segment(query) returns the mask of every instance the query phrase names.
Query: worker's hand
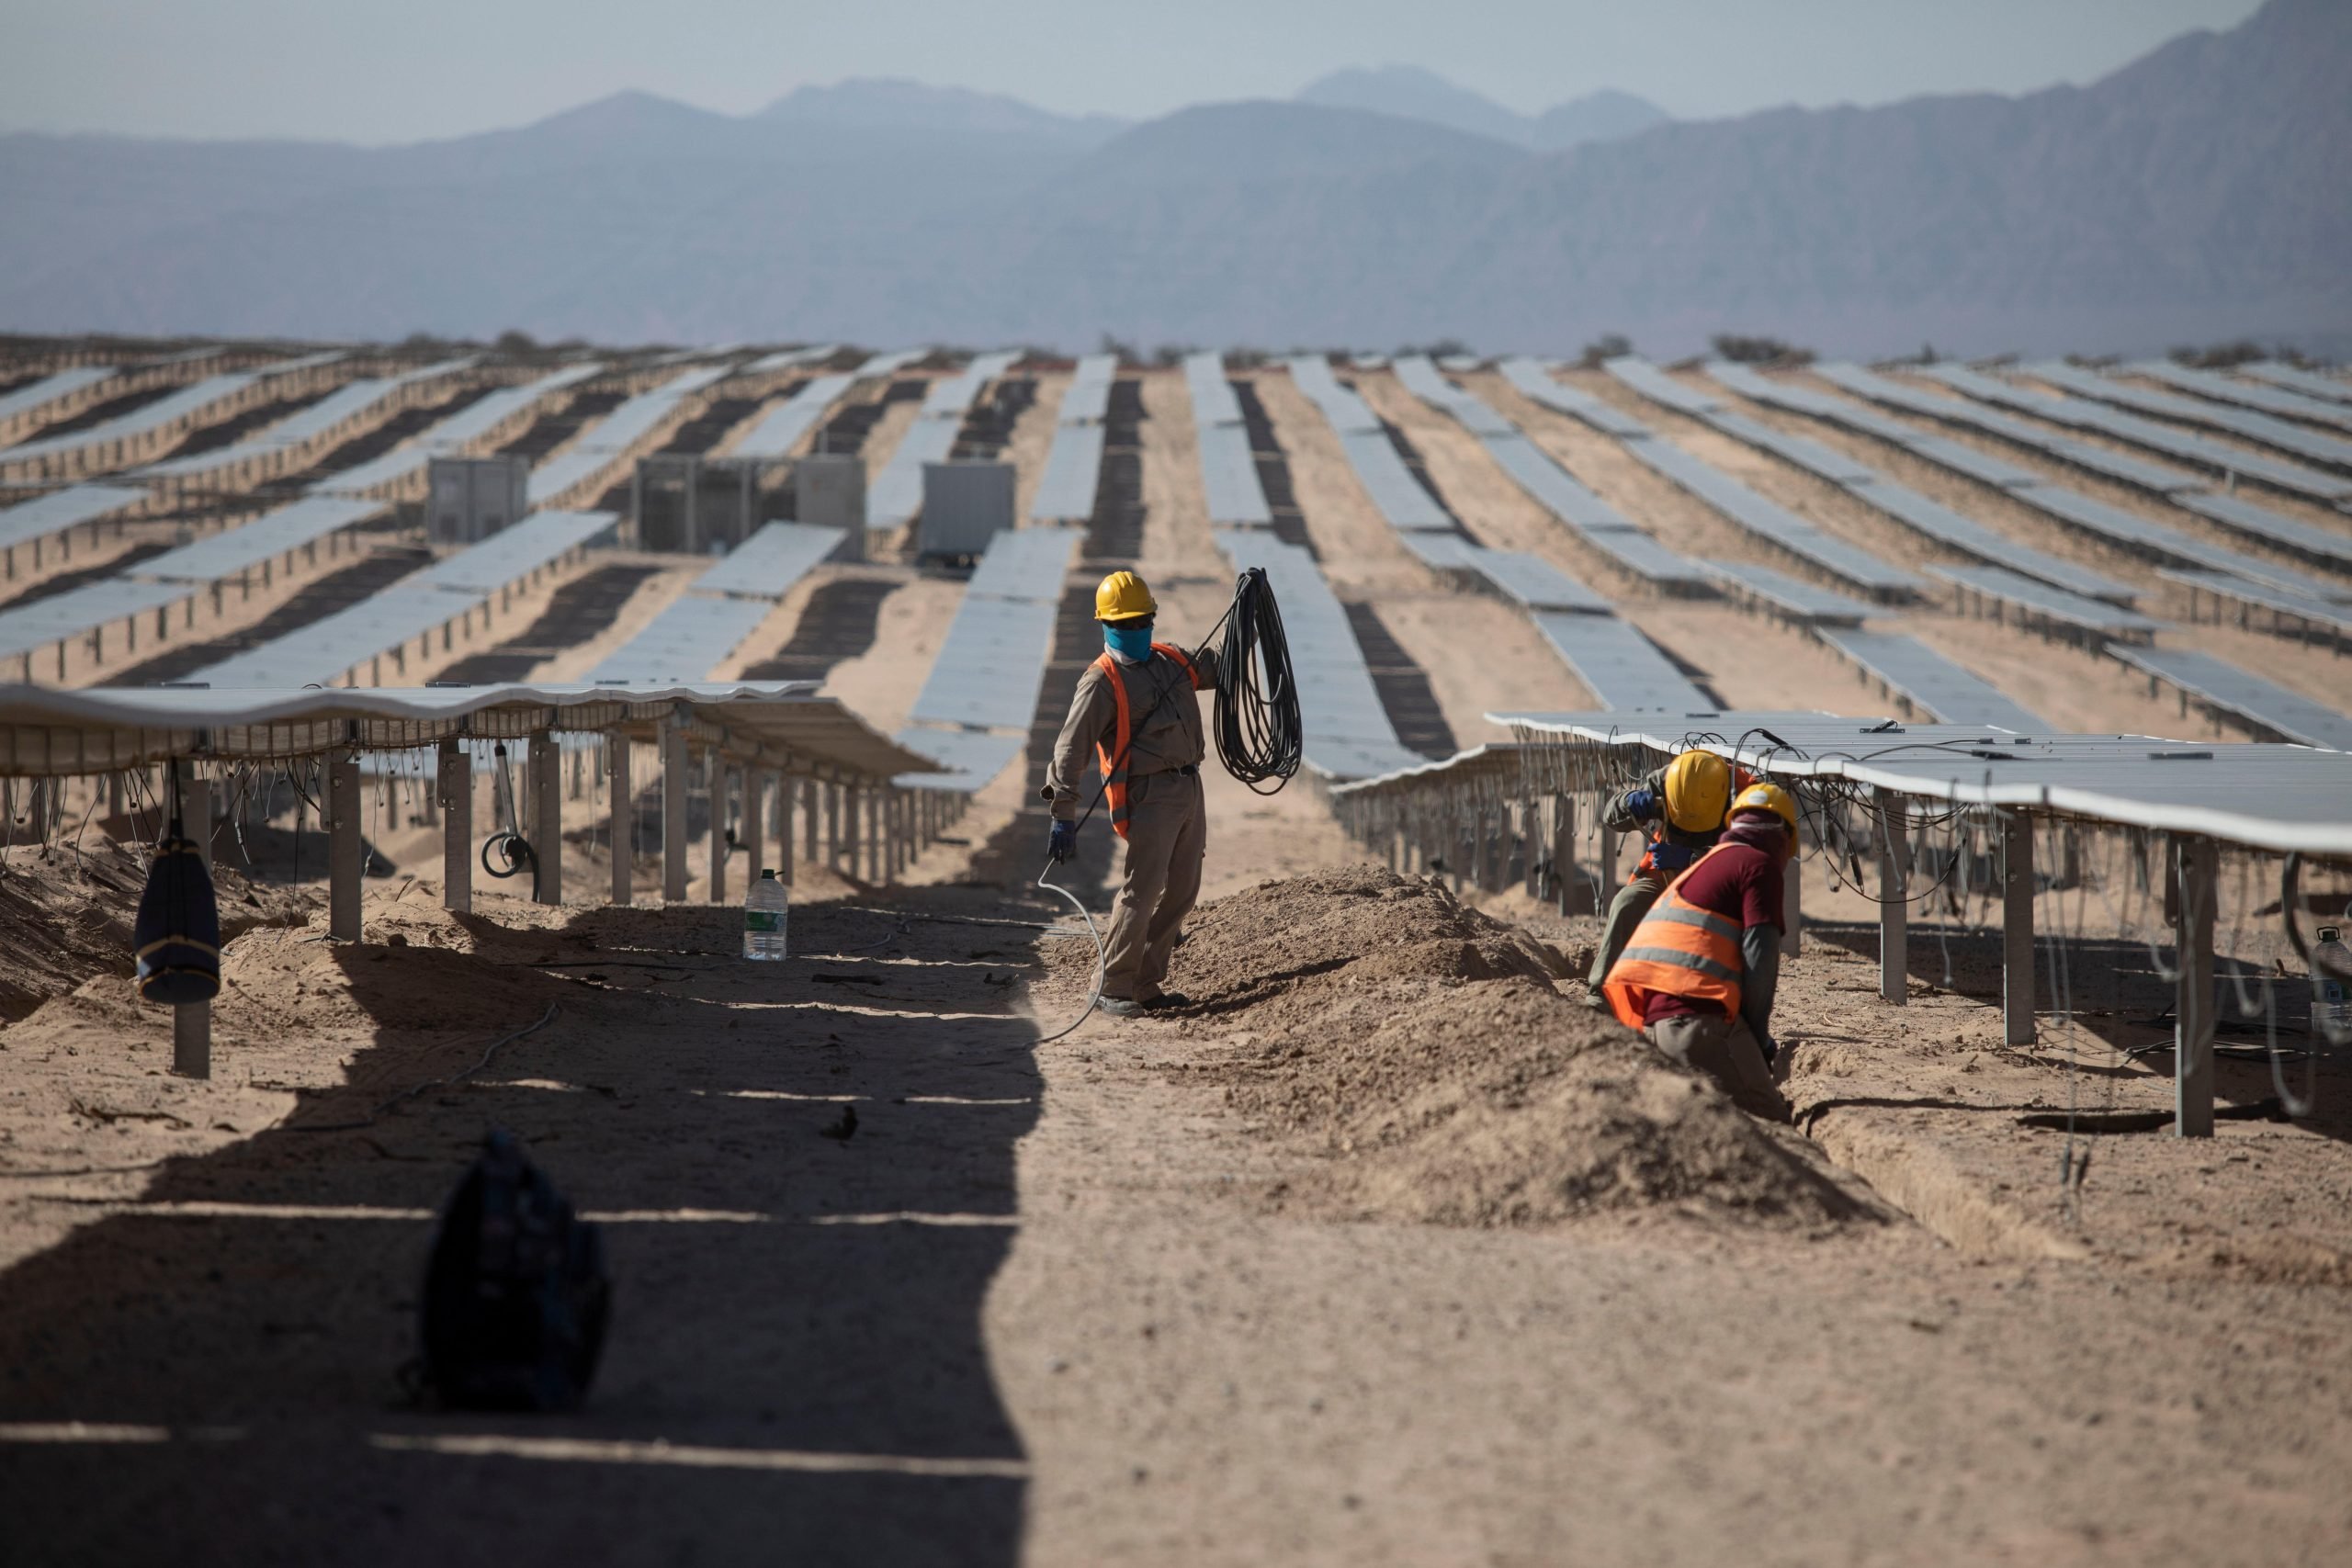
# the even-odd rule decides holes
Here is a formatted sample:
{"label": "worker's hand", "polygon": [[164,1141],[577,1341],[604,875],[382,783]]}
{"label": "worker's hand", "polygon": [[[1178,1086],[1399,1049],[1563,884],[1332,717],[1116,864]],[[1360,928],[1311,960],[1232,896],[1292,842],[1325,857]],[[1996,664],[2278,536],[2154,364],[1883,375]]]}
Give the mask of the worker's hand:
{"label": "worker's hand", "polygon": [[1072,821],[1057,820],[1053,823],[1049,838],[1049,860],[1055,863],[1064,863],[1073,858],[1077,849],[1078,825]]}
{"label": "worker's hand", "polygon": [[1626,814],[1638,820],[1645,820],[1657,814],[1658,800],[1656,792],[1644,788],[1629,791],[1623,800]]}

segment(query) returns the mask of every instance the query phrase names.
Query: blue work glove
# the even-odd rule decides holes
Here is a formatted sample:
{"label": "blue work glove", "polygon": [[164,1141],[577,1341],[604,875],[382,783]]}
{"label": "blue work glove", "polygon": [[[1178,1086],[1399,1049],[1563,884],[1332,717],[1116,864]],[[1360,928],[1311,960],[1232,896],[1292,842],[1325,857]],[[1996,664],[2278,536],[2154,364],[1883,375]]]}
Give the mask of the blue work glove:
{"label": "blue work glove", "polygon": [[1638,820],[1647,820],[1657,814],[1658,801],[1657,793],[1645,788],[1641,788],[1628,792],[1624,798],[1624,807],[1626,814]]}
{"label": "blue work glove", "polygon": [[1073,821],[1055,820],[1051,829],[1048,852],[1050,862],[1060,863],[1069,861],[1075,856],[1078,838],[1078,825]]}

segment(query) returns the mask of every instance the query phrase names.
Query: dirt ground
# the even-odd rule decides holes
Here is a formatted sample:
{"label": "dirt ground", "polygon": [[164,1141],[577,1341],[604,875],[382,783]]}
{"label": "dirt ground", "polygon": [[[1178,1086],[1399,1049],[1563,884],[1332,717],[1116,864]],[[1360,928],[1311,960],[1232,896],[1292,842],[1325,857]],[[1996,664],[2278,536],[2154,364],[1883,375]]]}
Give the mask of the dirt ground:
{"label": "dirt ground", "polygon": [[[2003,1045],[1997,956],[1979,923],[1914,921],[1904,1004],[1882,1001],[1870,906],[1808,866],[1804,952],[1785,966],[1778,1026],[1793,1126],[1762,1124],[1581,1003],[1595,921],[1372,867],[1306,779],[1266,798],[1210,770],[1207,897],[1174,962],[1184,1012],[1080,1024],[1094,951],[1066,906],[1030,888],[1042,849],[1034,756],[993,784],[898,888],[797,865],[786,964],[741,962],[736,910],[699,900],[660,908],[649,862],[628,908],[597,904],[610,865],[595,785],[566,808],[566,905],[541,908],[485,887],[468,916],[441,908],[437,834],[392,800],[375,824],[363,942],[329,942],[318,890],[277,862],[221,876],[232,932],[208,1083],[171,1076],[169,1020],[130,998],[123,942],[140,863],[94,822],[73,853],[17,846],[1,874],[0,1310],[0,1562],[870,1562],[887,1563],[2335,1562],[2351,1552],[2352,1059],[2290,1054],[2278,1071],[2314,1113],[2285,1122],[2260,1028],[2225,1030],[2217,1137],[2145,1131],[2172,1103],[2155,918],[2106,860],[2096,889],[2051,889],[2038,1042]],[[404,1381],[432,1218],[489,1125],[510,1127],[605,1235],[617,1304],[594,1398],[565,1416],[462,1415],[418,1400]],[[1286,377],[1257,378],[1326,569],[1396,637],[1465,744],[1487,709],[1586,700],[1515,611],[1442,586],[1396,546]],[[1884,705],[1816,642],[1715,604],[1639,601],[1625,611],[1734,704],[1875,714]],[[1201,512],[1196,447],[1181,376],[1143,376],[1141,557],[1173,634],[1204,635],[1231,592]],[[2142,728],[2173,712],[2108,664],[1925,612],[1905,623],[2066,721]],[[899,724],[958,601],[953,580],[891,564],[825,570],[880,584],[870,642],[826,680],[877,728]],[[1609,583],[1459,435],[1362,377],[1473,533]],[[1736,557],[1738,536],[1598,436],[1477,376],[1471,382],[1638,523]],[[2226,875],[2225,948],[2267,967],[2254,885]],[[678,592],[685,568],[650,558],[599,649]],[[823,583],[811,580],[741,650],[753,665],[791,643]],[[1066,876],[1101,914],[1113,862],[1099,822]],[[1014,433],[1023,484],[1034,483],[1058,389],[1050,384]],[[1875,548],[1896,540],[1824,513]],[[1819,499],[1758,474],[1789,505]]]}

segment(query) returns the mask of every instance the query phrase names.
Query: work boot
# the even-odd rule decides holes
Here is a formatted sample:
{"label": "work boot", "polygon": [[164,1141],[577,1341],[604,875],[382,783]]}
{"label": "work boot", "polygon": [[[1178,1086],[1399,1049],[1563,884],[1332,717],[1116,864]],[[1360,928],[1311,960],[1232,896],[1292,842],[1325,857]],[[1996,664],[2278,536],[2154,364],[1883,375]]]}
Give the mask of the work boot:
{"label": "work boot", "polygon": [[1139,1007],[1148,1011],[1156,1011],[1183,1009],[1192,1006],[1191,998],[1180,992],[1164,992],[1137,1003]]}
{"label": "work boot", "polygon": [[1116,1017],[1132,1017],[1143,1010],[1144,1005],[1129,998],[1103,997],[1097,1003],[1099,1010]]}

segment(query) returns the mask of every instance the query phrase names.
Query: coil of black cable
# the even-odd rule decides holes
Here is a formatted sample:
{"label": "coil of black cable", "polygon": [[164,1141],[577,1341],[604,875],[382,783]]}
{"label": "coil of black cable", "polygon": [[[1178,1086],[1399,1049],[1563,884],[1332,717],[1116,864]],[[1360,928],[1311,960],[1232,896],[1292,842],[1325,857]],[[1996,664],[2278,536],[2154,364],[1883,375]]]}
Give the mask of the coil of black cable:
{"label": "coil of black cable", "polygon": [[1259,794],[1274,794],[1296,773],[1303,757],[1303,728],[1299,695],[1278,605],[1264,570],[1253,568],[1240,573],[1220,648],[1215,739],[1226,770]]}

